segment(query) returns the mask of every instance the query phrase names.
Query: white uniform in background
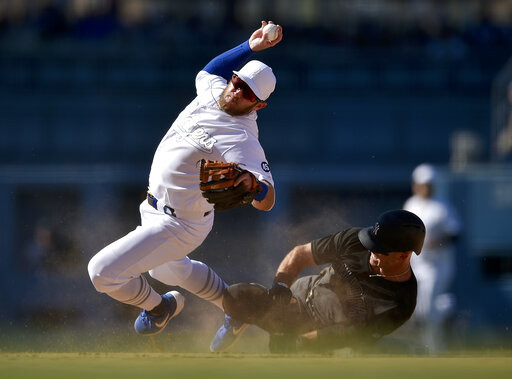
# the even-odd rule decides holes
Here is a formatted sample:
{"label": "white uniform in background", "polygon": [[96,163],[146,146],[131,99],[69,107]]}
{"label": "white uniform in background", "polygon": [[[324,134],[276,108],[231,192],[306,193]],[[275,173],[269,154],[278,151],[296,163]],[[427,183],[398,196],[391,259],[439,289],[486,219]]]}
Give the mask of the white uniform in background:
{"label": "white uniform in background", "polygon": [[[420,217],[426,226],[426,235],[422,253],[411,258],[411,265],[416,276],[418,284],[417,306],[412,319],[417,321],[422,329],[423,341],[431,350],[441,350],[443,346],[443,326],[447,319],[453,311],[455,306],[455,296],[449,291],[454,279],[456,266],[456,251],[451,239],[459,234],[461,229],[461,224],[453,208],[446,202],[431,197],[427,198],[417,195],[413,195],[404,203],[404,209],[414,213]],[[413,173],[413,183],[432,185],[435,177],[435,171],[432,166],[424,164],[417,167]]]}
{"label": "white uniform in background", "polygon": [[[225,283],[213,270],[203,263],[189,259],[187,255],[202,243],[212,229],[214,216],[213,206],[203,198],[199,189],[199,172],[201,159],[236,162],[255,175],[258,180],[264,180],[273,185],[273,179],[263,150],[258,140],[257,115],[255,111],[243,116],[231,116],[217,108],[217,101],[227,84],[224,78],[201,71],[196,78],[197,97],[183,110],[164,137],[156,150],[149,177],[149,191],[158,201],[159,211],[145,201],[140,204],[141,224],[135,230],[101,250],[89,263],[89,273],[96,289],[124,303],[151,310],[161,302],[161,295],[152,288],[141,274],[148,271],[151,276],[166,284],[179,286],[216,305],[222,309],[221,296]],[[164,205],[168,206],[166,215],[161,209]]]}

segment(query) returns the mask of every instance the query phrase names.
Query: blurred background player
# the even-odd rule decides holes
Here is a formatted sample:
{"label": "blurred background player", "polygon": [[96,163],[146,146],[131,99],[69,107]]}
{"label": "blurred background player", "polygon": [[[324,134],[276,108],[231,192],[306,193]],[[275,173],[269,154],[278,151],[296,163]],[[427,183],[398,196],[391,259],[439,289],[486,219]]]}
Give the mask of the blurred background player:
{"label": "blurred background player", "polygon": [[423,342],[428,349],[434,351],[445,349],[444,333],[447,322],[455,307],[455,297],[451,291],[451,286],[455,275],[456,253],[454,243],[461,230],[461,224],[455,211],[449,203],[434,197],[434,185],[437,173],[435,168],[429,164],[422,164],[415,168],[412,174],[412,196],[403,204],[405,209],[418,215],[426,225],[426,235],[422,255],[412,258],[411,263],[418,282],[418,292],[417,305],[413,318],[414,324],[420,328]]}
{"label": "blurred background player", "polygon": [[501,160],[508,162],[512,161],[512,82],[510,82],[507,87],[507,100],[508,116],[506,120],[506,124],[500,132],[496,141],[497,146],[497,152]]}
{"label": "blurred background player", "polygon": [[282,29],[279,25],[278,37],[271,42],[263,31],[268,22],[263,21],[246,42],[214,58],[196,76],[197,97],[182,111],[160,143],[155,153],[149,177],[148,199],[140,204],[141,224],[135,230],[104,248],[91,259],[88,266],[90,278],[96,289],[123,303],[136,306],[143,309],[134,326],[137,333],[147,335],[158,334],[183,307],[184,298],[178,291],[170,291],[162,296],[153,289],[142,274],[148,271],[152,277],[168,285],[178,286],[222,308],[222,291],[227,285],[211,268],[201,262],[189,259],[187,255],[200,245],[212,229],[214,217],[213,206],[203,198],[199,186],[200,161],[204,159],[239,163],[247,172],[240,176],[234,186],[257,180],[263,189],[254,198],[251,205],[260,210],[270,210],[274,204],[273,180],[263,149],[258,141],[257,111],[265,107],[266,101],[275,89],[276,79],[271,68],[261,62],[253,60],[243,65],[254,53],[274,46],[282,40]]}
{"label": "blurred background player", "polygon": [[[410,266],[412,253],[420,254],[425,236],[425,226],[419,217],[405,210],[390,210],[380,215],[374,225],[366,228],[352,227],[294,248],[284,257],[277,270],[272,288],[268,290],[258,284],[239,283],[228,287],[224,295],[224,307],[229,315],[248,324],[254,324],[270,333],[270,352],[294,352],[298,349],[322,351],[349,347],[353,348],[371,345],[403,324],[412,316],[416,303],[417,286],[415,276]],[[317,275],[305,276],[295,280],[298,274],[308,266],[330,264]],[[225,335],[221,328],[218,334]],[[239,336],[243,329],[236,331]]]}

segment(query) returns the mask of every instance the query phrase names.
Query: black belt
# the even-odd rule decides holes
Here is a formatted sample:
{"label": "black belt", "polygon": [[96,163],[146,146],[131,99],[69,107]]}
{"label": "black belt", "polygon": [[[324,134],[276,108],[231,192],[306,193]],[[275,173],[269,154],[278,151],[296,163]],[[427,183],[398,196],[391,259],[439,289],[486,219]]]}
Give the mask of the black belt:
{"label": "black belt", "polygon": [[[150,205],[155,209],[158,210],[158,205],[157,207],[158,200],[153,195],[148,192],[147,195],[147,200]],[[168,215],[173,217],[177,217],[175,209],[164,204],[163,208],[164,212]],[[213,212],[213,209],[204,213],[203,217],[207,216]]]}

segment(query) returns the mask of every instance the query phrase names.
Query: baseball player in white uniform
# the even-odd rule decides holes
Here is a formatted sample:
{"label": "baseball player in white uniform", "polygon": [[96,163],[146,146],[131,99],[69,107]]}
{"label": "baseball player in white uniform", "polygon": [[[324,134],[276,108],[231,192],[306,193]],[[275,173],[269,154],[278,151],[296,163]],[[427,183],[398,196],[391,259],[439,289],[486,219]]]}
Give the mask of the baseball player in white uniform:
{"label": "baseball player in white uniform", "polygon": [[212,229],[214,217],[213,205],[203,199],[199,186],[200,159],[236,162],[248,172],[239,177],[235,185],[247,185],[255,177],[263,189],[252,200],[253,207],[267,211],[273,207],[275,197],[273,179],[263,149],[258,140],[257,111],[265,107],[268,98],[275,88],[276,79],[271,68],[261,62],[253,60],[243,65],[254,53],[274,46],[282,40],[282,29],[279,25],[279,36],[271,42],[262,28],[268,23],[263,21],[261,27],[253,32],[249,40],[213,59],[196,76],[197,97],[182,111],[163,138],[155,153],[149,177],[148,198],[140,204],[141,224],[135,230],[101,250],[89,262],[88,269],[91,280],[96,289],[123,303],[133,305],[143,309],[134,326],[138,334],[149,335],[161,332],[172,318],[182,310],[185,298],[175,290],[162,295],[156,292],[141,274],[147,271],[154,278],[168,285],[180,287],[222,308],[222,292],[227,285],[209,266],[186,256],[202,243]]}
{"label": "baseball player in white uniform", "polygon": [[433,197],[433,187],[436,177],[436,171],[434,167],[428,164],[420,164],[412,173],[412,189],[413,195],[404,203],[404,209],[413,212],[421,218],[426,227],[426,235],[422,254],[413,258],[410,263],[416,275],[418,286],[417,306],[413,318],[421,329],[423,342],[432,351],[443,349],[443,326],[456,305],[454,296],[450,291],[450,287],[453,281],[455,272],[455,248],[453,242],[460,232],[461,224],[452,206],[446,202]]}

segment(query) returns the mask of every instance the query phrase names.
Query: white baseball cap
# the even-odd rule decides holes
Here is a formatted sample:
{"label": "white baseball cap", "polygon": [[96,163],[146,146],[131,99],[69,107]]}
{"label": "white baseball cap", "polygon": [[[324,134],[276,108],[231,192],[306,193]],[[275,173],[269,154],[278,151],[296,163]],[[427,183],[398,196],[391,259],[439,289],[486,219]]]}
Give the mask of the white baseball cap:
{"label": "white baseball cap", "polygon": [[274,90],[276,85],[276,78],[269,66],[257,60],[251,60],[238,71],[233,71],[237,76],[247,84],[258,98],[263,101],[267,100],[270,95]]}
{"label": "white baseball cap", "polygon": [[428,184],[433,182],[436,176],[436,171],[434,167],[432,165],[424,163],[420,165],[415,168],[412,174],[412,181],[418,184]]}

